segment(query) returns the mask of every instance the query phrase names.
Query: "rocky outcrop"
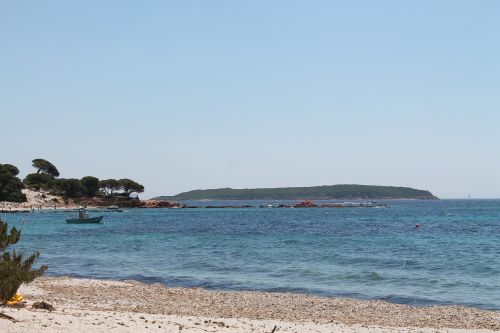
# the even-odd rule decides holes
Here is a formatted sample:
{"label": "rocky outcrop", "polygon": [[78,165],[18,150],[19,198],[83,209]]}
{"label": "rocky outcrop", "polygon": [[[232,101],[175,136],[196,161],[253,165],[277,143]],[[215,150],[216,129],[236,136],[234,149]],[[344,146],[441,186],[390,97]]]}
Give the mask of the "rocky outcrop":
{"label": "rocky outcrop", "polygon": [[186,208],[186,205],[175,202],[171,202],[162,200],[146,200],[142,201],[138,201],[136,206],[134,207],[141,208]]}
{"label": "rocky outcrop", "polygon": [[305,200],[298,203],[294,204],[293,204],[289,207],[294,208],[315,208],[319,206],[313,202],[309,200]]}
{"label": "rocky outcrop", "polygon": [[[268,206],[266,207],[287,208],[385,208],[390,207],[386,204],[380,203],[372,201],[370,202],[345,202],[327,203],[317,204],[310,200],[306,200],[293,204],[287,205],[283,204],[276,206]],[[265,208],[265,205],[260,207]]]}

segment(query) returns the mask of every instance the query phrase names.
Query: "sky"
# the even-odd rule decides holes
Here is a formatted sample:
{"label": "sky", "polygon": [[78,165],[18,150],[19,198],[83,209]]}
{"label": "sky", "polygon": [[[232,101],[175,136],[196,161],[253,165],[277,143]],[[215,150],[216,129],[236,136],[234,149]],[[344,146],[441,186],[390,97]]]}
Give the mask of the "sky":
{"label": "sky", "polygon": [[55,1],[0,1],[0,162],[18,165],[22,176],[34,171],[30,160],[43,157],[57,166],[63,178],[78,178],[89,175],[101,178],[132,178],[147,187],[143,197],[170,195],[189,190],[226,187],[241,188],[359,184],[406,186],[429,190],[441,198],[500,198],[500,1],[402,1],[278,1]]}

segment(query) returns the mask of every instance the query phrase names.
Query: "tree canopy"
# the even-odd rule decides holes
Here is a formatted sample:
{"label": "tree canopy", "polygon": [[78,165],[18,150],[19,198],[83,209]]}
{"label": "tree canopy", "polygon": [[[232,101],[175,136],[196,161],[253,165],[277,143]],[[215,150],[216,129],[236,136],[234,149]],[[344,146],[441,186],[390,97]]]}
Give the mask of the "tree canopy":
{"label": "tree canopy", "polygon": [[121,179],[118,181],[121,187],[121,189],[128,198],[132,193],[140,193],[144,192],[144,186],[130,179]]}
{"label": "tree canopy", "polygon": [[130,198],[131,193],[140,193],[144,192],[144,186],[128,178],[118,179],[110,179],[100,180],[96,177],[90,176],[86,176],[80,179],[73,179],[57,178],[60,174],[56,167],[48,161],[43,159],[33,159],[33,166],[37,168],[37,172],[29,174],[22,181],[17,177],[19,170],[16,166],[9,164],[0,164],[0,201],[23,202],[27,199],[21,190],[25,187],[38,191],[43,190],[48,191],[55,195],[60,195],[66,198],[94,197],[99,195],[103,195],[111,197],[116,196],[120,196]]}
{"label": "tree canopy", "polygon": [[42,173],[31,173],[33,174],[29,174],[24,178],[23,182],[26,186],[35,190],[39,190],[41,189],[48,190],[52,189],[55,183],[55,178],[52,176],[48,174]]}
{"label": "tree canopy", "polygon": [[118,180],[114,179],[105,179],[107,180],[102,180],[98,182],[99,187],[104,194],[108,196],[113,196],[113,194],[121,190],[121,186]]}
{"label": "tree canopy", "polygon": [[0,164],[0,201],[21,202],[26,201],[26,196],[22,193],[22,189],[24,188],[23,184],[18,177],[15,176],[19,173],[18,168],[12,165],[8,164]]}
{"label": "tree canopy", "polygon": [[19,174],[19,170],[16,166],[9,164],[3,164],[3,165],[13,176],[17,176]]}
{"label": "tree canopy", "polygon": [[84,194],[88,197],[93,197],[97,195],[99,190],[99,179],[95,177],[91,176],[86,176],[81,179],[81,184],[83,185],[84,189]]}
{"label": "tree canopy", "polygon": [[55,183],[55,188],[58,193],[59,194],[67,198],[78,198],[84,196],[85,192],[85,188],[82,184],[80,180],[76,179],[57,179]]}
{"label": "tree canopy", "polygon": [[32,166],[36,168],[37,169],[37,173],[40,173],[47,174],[53,177],[57,177],[61,176],[57,168],[50,162],[44,159],[34,159],[32,162]]}

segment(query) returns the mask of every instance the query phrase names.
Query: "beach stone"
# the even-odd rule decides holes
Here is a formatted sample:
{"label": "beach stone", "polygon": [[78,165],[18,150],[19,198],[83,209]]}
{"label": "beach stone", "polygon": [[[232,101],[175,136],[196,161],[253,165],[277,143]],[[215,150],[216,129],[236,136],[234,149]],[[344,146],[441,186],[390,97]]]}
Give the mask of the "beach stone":
{"label": "beach stone", "polygon": [[38,309],[42,309],[50,311],[54,311],[55,309],[51,304],[47,303],[44,301],[40,302],[35,302],[32,306],[33,308]]}

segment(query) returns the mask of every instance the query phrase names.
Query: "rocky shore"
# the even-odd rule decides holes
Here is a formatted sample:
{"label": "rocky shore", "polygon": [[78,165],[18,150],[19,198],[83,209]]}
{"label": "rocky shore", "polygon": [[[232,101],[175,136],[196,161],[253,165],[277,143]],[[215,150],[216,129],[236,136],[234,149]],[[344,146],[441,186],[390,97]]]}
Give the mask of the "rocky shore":
{"label": "rocky shore", "polygon": [[250,205],[246,204],[238,205],[188,205],[184,203],[162,200],[157,200],[153,199],[147,200],[131,199],[119,196],[109,197],[102,196],[89,198],[71,199],[66,199],[44,192],[28,190],[23,190],[27,197],[27,202],[20,203],[6,202],[0,202],[0,213],[10,213],[29,212],[41,209],[48,210],[56,210],[73,209],[82,206],[91,209],[124,208],[165,208],[176,209],[180,208],[187,209],[193,209],[206,208],[211,209],[234,208],[383,208],[388,207],[388,205],[372,201],[368,202],[327,203],[317,204],[310,200],[306,200],[290,204],[266,205]]}
{"label": "rocky shore", "polygon": [[245,204],[241,205],[187,205],[182,203],[159,200],[147,200],[143,201],[138,201],[133,203],[133,207],[142,208],[209,208],[207,209],[222,208],[384,208],[389,207],[385,204],[374,202],[344,203],[329,203],[317,204],[309,200],[302,201],[291,204],[267,205],[257,205],[259,206]]}

